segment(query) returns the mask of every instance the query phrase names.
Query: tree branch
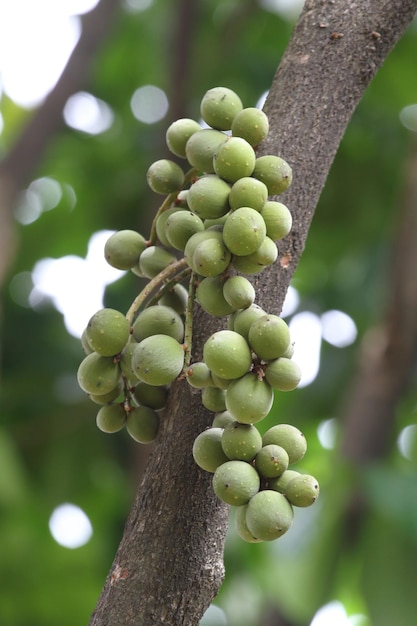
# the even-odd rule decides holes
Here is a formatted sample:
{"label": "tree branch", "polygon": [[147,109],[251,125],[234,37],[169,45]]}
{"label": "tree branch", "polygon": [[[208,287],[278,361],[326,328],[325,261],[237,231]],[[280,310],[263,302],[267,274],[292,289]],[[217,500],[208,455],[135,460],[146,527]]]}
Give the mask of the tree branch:
{"label": "tree branch", "polygon": [[[277,267],[261,274],[256,280],[259,304],[272,312],[281,308],[288,285],[303,249],[314,210],[342,136],[355,108],[368,84],[413,17],[417,7],[417,0],[395,0],[391,2],[360,0],[340,2],[308,0],[301,15],[271,88],[265,109],[270,118],[271,132],[261,152],[280,154],[293,166],[295,179],[285,199],[294,216],[294,229],[282,246],[282,254]],[[160,434],[128,520],[124,535],[89,626],[109,626],[115,624],[150,626],[196,626],[219,588],[223,575],[222,555],[228,509],[216,500],[211,490],[211,476],[198,469],[193,462],[191,451],[194,438],[211,423],[211,415],[199,404],[199,396],[182,383],[173,385],[167,409],[162,420]],[[206,337],[220,326],[220,322],[209,318],[198,309],[194,326],[198,352]]]}

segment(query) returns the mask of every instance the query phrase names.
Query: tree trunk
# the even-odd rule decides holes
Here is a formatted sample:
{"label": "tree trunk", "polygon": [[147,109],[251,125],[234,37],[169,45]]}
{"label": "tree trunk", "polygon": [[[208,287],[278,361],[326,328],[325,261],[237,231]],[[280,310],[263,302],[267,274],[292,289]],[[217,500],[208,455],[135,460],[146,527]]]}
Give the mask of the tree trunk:
{"label": "tree trunk", "polygon": [[[344,131],[367,86],[412,19],[417,9],[417,0],[348,0],[337,2],[330,0],[307,0],[272,85],[264,108],[270,119],[271,133],[258,152],[282,155],[293,167],[294,183],[282,198],[293,214],[293,231],[280,246],[280,258],[273,268],[255,277],[258,304],[273,314],[280,311],[289,283],[303,250],[313,213]],[[194,465],[191,449],[195,437],[211,423],[212,415],[200,405],[198,392],[194,392],[183,381],[173,384],[157,442],[128,520],[122,540],[89,626],[160,626],[196,626],[218,590],[224,576],[223,547],[227,524],[228,509],[214,497],[211,487],[211,476]],[[196,307],[194,352],[197,356],[206,337],[219,328],[224,320],[210,319]]]}

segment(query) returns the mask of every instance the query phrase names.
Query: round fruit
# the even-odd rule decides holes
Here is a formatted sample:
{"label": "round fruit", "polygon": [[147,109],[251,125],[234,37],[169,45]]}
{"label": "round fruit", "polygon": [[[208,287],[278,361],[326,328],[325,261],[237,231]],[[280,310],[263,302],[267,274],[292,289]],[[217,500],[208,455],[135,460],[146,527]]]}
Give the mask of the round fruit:
{"label": "round fruit", "polygon": [[315,477],[307,474],[300,474],[299,476],[292,479],[288,484],[285,491],[285,495],[289,502],[295,506],[302,507],[307,507],[312,505],[317,499],[319,495],[319,485]]}
{"label": "round fruit", "polygon": [[253,176],[265,183],[268,189],[268,195],[277,195],[283,193],[290,185],[292,181],[292,170],[288,163],[278,156],[272,155],[266,155],[257,158],[253,172]]}
{"label": "round fruit", "polygon": [[191,364],[187,372],[186,380],[191,387],[196,388],[200,388],[202,389],[213,384],[210,370],[207,365],[203,362],[196,362]]}
{"label": "round fruit", "polygon": [[255,299],[255,290],[253,286],[249,281],[249,280],[242,276],[232,276],[225,281],[223,287],[223,294],[227,302],[235,309],[245,309],[252,305]]}
{"label": "round fruit", "polygon": [[241,311],[238,311],[235,316],[233,322],[233,329],[240,334],[248,341],[249,330],[253,322],[257,319],[266,315],[265,311],[258,305],[252,304],[251,306]]}
{"label": "round fruit", "polygon": [[264,206],[261,208],[260,212],[265,222],[267,234],[274,242],[281,239],[288,235],[292,227],[292,216],[288,208],[283,203],[270,200],[265,202]]}
{"label": "round fruit", "polygon": [[184,251],[184,256],[189,267],[194,271],[196,271],[196,269],[193,262],[194,254],[198,246],[202,243],[212,239],[216,240],[220,245],[224,245],[223,239],[221,233],[215,230],[204,231],[198,232],[192,235],[187,242]]}
{"label": "round fruit", "polygon": [[137,378],[135,373],[132,368],[132,358],[133,352],[137,344],[131,335],[130,341],[126,345],[120,355],[119,365],[123,375],[126,379],[130,386],[134,386],[137,382]]}
{"label": "round fruit", "polygon": [[225,316],[230,314],[234,310],[225,299],[223,293],[223,279],[219,276],[211,276],[203,279],[199,284],[196,290],[196,300],[206,312],[213,316]]}
{"label": "round fruit", "polygon": [[109,265],[121,270],[129,270],[137,264],[140,255],[146,247],[146,241],[144,237],[136,231],[126,229],[115,232],[106,242],[104,248],[104,256]]}
{"label": "round fruit", "polygon": [[195,249],[191,265],[195,272],[204,277],[212,276],[216,276],[224,272],[227,268],[231,259],[231,254],[224,244],[223,240],[219,232],[220,238],[214,238],[206,239],[198,244]]}
{"label": "round fruit", "polygon": [[257,428],[250,424],[243,424],[235,421],[225,425],[221,442],[223,450],[228,458],[232,460],[252,461],[255,457],[262,447],[262,438]]}
{"label": "round fruit", "polygon": [[236,460],[232,460],[224,463],[217,468],[213,477],[213,489],[218,498],[230,505],[239,506],[248,503],[251,498],[259,491],[260,485],[260,479],[258,473],[250,464],[243,461]]}
{"label": "round fruit", "polygon": [[225,181],[213,174],[209,174],[198,178],[191,186],[187,198],[190,209],[192,211],[204,219],[217,219],[225,215],[230,209],[228,200],[230,191],[230,185]]}
{"label": "round fruit", "polygon": [[139,379],[151,385],[157,386],[170,384],[178,377],[182,370],[184,362],[184,351],[182,345],[173,338],[167,335],[159,334],[155,334],[144,339],[137,345],[133,353],[132,360],[132,367]]}
{"label": "round fruit", "polygon": [[283,319],[275,315],[268,314],[254,321],[249,329],[248,340],[253,350],[260,359],[267,360],[277,359],[284,353],[290,343],[290,332],[287,324]]}
{"label": "round fruit", "polygon": [[166,235],[166,223],[169,217],[173,214],[177,212],[183,212],[188,210],[175,205],[174,205],[164,211],[157,217],[156,222],[156,233],[158,238],[160,242],[163,246],[170,247],[171,245]]}
{"label": "round fruit", "polygon": [[99,395],[93,394],[89,394],[89,398],[96,404],[103,405],[107,405],[112,403],[116,400],[122,395],[123,389],[123,383],[121,379],[119,379],[119,382],[116,387],[109,392],[104,394]]}
{"label": "round fruit", "polygon": [[168,391],[166,387],[162,386],[152,386],[144,382],[138,382],[135,387],[133,394],[135,400],[139,405],[148,407],[154,409],[155,411],[160,410],[165,407],[168,395]]}
{"label": "round fruit", "polygon": [[[257,273],[266,267],[272,265],[276,260],[278,256],[278,248],[274,241],[267,236],[266,236],[256,251],[250,255],[237,257],[234,258],[233,264],[235,268],[243,273],[250,274]],[[256,273],[254,270],[255,266],[257,269]]]}
{"label": "round fruit", "polygon": [[248,504],[246,515],[246,524],[251,534],[258,539],[265,541],[272,541],[283,535],[290,528],[294,516],[292,507],[284,495],[278,492],[268,489],[256,493]]}
{"label": "round fruit", "polygon": [[204,407],[211,411],[216,412],[222,411],[226,409],[225,402],[225,391],[217,387],[207,386],[203,388],[201,396],[201,400]]}
{"label": "round fruit", "polygon": [[153,442],[157,437],[159,426],[159,415],[151,408],[142,406],[132,409],[128,414],[126,424],[126,428],[130,436],[136,441],[143,444],[147,444]]}
{"label": "round fruit", "polygon": [[223,450],[221,444],[221,440],[223,428],[213,427],[204,431],[198,435],[194,442],[192,452],[195,461],[199,467],[209,472],[214,473],[219,466],[228,461],[228,459]]}
{"label": "round fruit", "polygon": [[186,143],[186,157],[191,165],[193,167],[202,172],[209,173],[214,172],[213,163],[213,158],[218,148],[227,138],[225,134],[218,130],[212,129],[201,129],[192,135]]}
{"label": "round fruit", "polygon": [[229,203],[232,210],[245,206],[260,211],[267,201],[268,195],[268,190],[265,184],[258,180],[252,177],[243,177],[236,181],[231,188],[229,196]]}
{"label": "round fruit", "polygon": [[153,278],[172,263],[176,261],[176,257],[170,252],[159,246],[148,246],[142,253],[139,258],[139,267],[142,275],[148,278]]}
{"label": "round fruit", "polygon": [[171,123],[166,132],[166,143],[170,151],[177,156],[182,158],[186,158],[186,154],[185,147],[188,140],[193,134],[201,129],[200,124],[195,120],[187,118],[181,118]]}
{"label": "round fruit", "polygon": [[119,404],[107,404],[109,405],[102,406],[98,412],[96,418],[96,424],[100,430],[106,433],[114,433],[119,431],[126,425],[126,413],[124,410],[123,405]]}
{"label": "round fruit", "polygon": [[302,459],[306,452],[307,448],[306,440],[304,434],[297,428],[289,424],[279,424],[272,427],[263,434],[263,445],[274,444],[283,447],[287,452],[289,456],[289,463],[292,464],[297,462]]}
{"label": "round fruit", "polygon": [[146,175],[147,183],[152,190],[157,193],[166,195],[179,190],[183,184],[184,174],[180,166],[174,162],[168,159],[161,159],[151,164]]}
{"label": "round fruit", "polygon": [[234,117],[231,128],[233,136],[241,137],[243,138],[254,147],[261,143],[267,136],[269,131],[269,123],[268,118],[262,110],[253,107],[249,107],[243,109]]}
{"label": "round fruit", "polygon": [[286,490],[289,483],[296,477],[302,475],[298,471],[286,469],[280,476],[268,480],[268,485],[271,490],[277,491],[285,495]]}
{"label": "round fruit", "polygon": [[140,312],[133,325],[133,335],[137,342],[139,342],[152,335],[161,334],[167,335],[174,338],[177,342],[182,342],[184,335],[184,324],[179,314],[175,312],[172,308],[162,305],[152,305]]}
{"label": "round fruit", "polygon": [[118,387],[121,373],[119,368],[112,357],[105,357],[93,352],[85,357],[80,364],[77,373],[78,384],[83,391],[88,394],[100,395],[109,393]]}
{"label": "round fruit", "polygon": [[235,515],[235,527],[238,534],[241,538],[247,542],[252,543],[261,543],[261,540],[255,538],[249,530],[246,523],[246,517],[247,505],[243,505],[236,508]]}
{"label": "round fruit", "polygon": [[205,343],[203,347],[203,356],[204,360],[211,371],[221,377],[227,379],[236,379],[241,377],[249,370],[252,360],[250,349],[245,339],[236,332],[228,330],[221,330],[212,334]]}
{"label": "round fruit", "polygon": [[204,230],[204,225],[202,220],[195,214],[186,210],[176,211],[167,218],[165,229],[165,233],[170,245],[177,250],[184,250],[186,243],[191,236],[197,232]]}
{"label": "round fruit", "polygon": [[233,415],[237,421],[247,424],[251,424],[261,421],[269,412],[273,403],[273,391],[270,385],[264,380],[259,380],[255,373],[249,372],[242,377],[232,382],[226,391],[226,409]]}
{"label": "round fruit", "polygon": [[288,358],[282,357],[269,362],[265,370],[265,375],[266,379],[273,388],[282,391],[292,391],[297,387],[301,379],[301,371],[297,363]]}
{"label": "round fruit", "polygon": [[158,304],[160,305],[167,306],[175,310],[180,316],[185,314],[188,298],[188,291],[182,284],[178,283],[171,287],[168,291],[167,289],[159,299]]}
{"label": "round fruit", "polygon": [[95,313],[90,319],[87,325],[86,332],[86,336],[89,344],[93,350],[102,356],[114,356],[120,353],[128,341],[130,333],[130,324],[124,315],[120,312],[114,309],[108,308],[104,308]]}
{"label": "round fruit", "polygon": [[235,421],[232,415],[226,410],[216,414],[213,420],[212,425],[214,427],[218,427],[224,429],[226,426],[228,424]]}
{"label": "round fruit", "polygon": [[232,125],[233,120],[238,112],[242,110],[243,106],[241,100],[237,94],[229,88],[223,87],[215,87],[206,92],[202,99],[200,107],[200,112],[203,119],[207,124],[213,128],[221,130],[230,130]]}
{"label": "round fruit", "polygon": [[251,145],[245,140],[239,137],[228,137],[226,141],[219,146],[213,158],[213,167],[216,174],[221,178],[231,183],[235,183],[239,178],[250,176],[254,170],[256,159],[255,153]]}
{"label": "round fruit", "polygon": [[249,255],[257,250],[266,236],[266,228],[264,220],[258,211],[249,207],[240,207],[228,215],[223,228],[223,238],[226,245],[232,254],[240,256]]}
{"label": "round fruit", "polygon": [[262,447],[256,456],[255,462],[255,466],[260,475],[266,478],[272,478],[280,476],[288,467],[289,461],[289,456],[285,449],[280,446],[270,444]]}

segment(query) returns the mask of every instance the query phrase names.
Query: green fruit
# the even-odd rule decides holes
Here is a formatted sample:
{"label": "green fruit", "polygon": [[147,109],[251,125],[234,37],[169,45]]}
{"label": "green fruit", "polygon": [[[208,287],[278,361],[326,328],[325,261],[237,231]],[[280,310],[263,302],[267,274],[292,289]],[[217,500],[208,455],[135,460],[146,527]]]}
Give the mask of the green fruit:
{"label": "green fruit", "polygon": [[251,534],[258,539],[265,541],[272,541],[283,535],[290,527],[294,518],[293,510],[291,505],[283,494],[269,489],[266,489],[255,494],[248,504],[246,515],[246,524]]}
{"label": "green fruit", "polygon": [[230,191],[230,185],[225,181],[213,174],[209,174],[199,178],[191,185],[187,198],[190,209],[192,211],[204,219],[217,219],[223,217],[230,209],[228,200]]}
{"label": "green fruit", "polygon": [[252,176],[265,183],[268,189],[268,195],[277,195],[283,193],[290,185],[292,181],[292,170],[288,163],[278,156],[272,155],[266,155],[257,158]]}
{"label": "green fruit", "polygon": [[289,456],[289,463],[292,464],[297,462],[302,459],[306,452],[307,448],[307,443],[304,434],[297,428],[289,424],[279,424],[272,427],[263,434],[263,445],[274,444],[283,447],[287,452]]}
{"label": "green fruit", "polygon": [[273,391],[270,385],[264,380],[259,380],[255,373],[250,372],[230,384],[226,391],[226,408],[235,418],[238,421],[245,424],[252,424],[261,421],[269,412],[273,403]]}
{"label": "green fruit", "polygon": [[204,230],[205,231],[198,232],[192,235],[189,240],[188,240],[184,250],[184,256],[189,267],[194,271],[196,271],[193,261],[194,255],[198,245],[211,239],[216,240],[221,245],[223,245],[223,241],[222,234],[216,230],[212,230],[208,231]]}
{"label": "green fruit", "polygon": [[235,421],[225,425],[221,442],[223,450],[230,460],[240,460],[249,462],[253,460],[262,447],[262,438],[257,428],[250,424],[243,424]]}
{"label": "green fruit", "polygon": [[139,267],[142,275],[148,278],[152,278],[156,276],[170,264],[176,261],[176,257],[170,252],[159,246],[150,246],[142,252],[139,258]]}
{"label": "green fruit", "polygon": [[150,385],[144,382],[138,382],[135,387],[133,394],[135,400],[139,405],[148,407],[153,409],[156,411],[163,409],[166,405],[168,394],[168,389],[163,386],[158,386],[158,387]]}
{"label": "green fruit", "polygon": [[184,250],[186,243],[191,236],[197,232],[204,230],[204,225],[202,220],[195,214],[189,211],[184,210],[182,211],[177,211],[169,216],[166,222],[166,236],[171,246],[178,250]]}
{"label": "green fruit", "polygon": [[121,270],[129,270],[137,264],[140,255],[146,247],[146,241],[144,237],[136,231],[127,229],[115,232],[106,242],[104,248],[104,256],[109,265]]}
{"label": "green fruit", "polygon": [[178,283],[172,287],[168,290],[166,290],[160,298],[158,304],[163,306],[167,306],[173,309],[180,315],[185,315],[186,308],[188,299],[188,291],[182,284]]}
{"label": "green fruit", "polygon": [[80,338],[81,344],[83,350],[86,355],[90,354],[95,351],[94,350],[90,344],[88,340],[87,333],[87,329],[84,329]]}
{"label": "green fruit", "polygon": [[266,361],[276,359],[284,353],[290,343],[290,332],[287,324],[283,319],[275,315],[268,314],[259,318],[253,322],[249,330],[248,339],[250,345],[259,358]]}
{"label": "green fruit", "polygon": [[211,411],[216,412],[222,411],[226,409],[225,402],[225,391],[219,388],[210,386],[207,386],[202,389],[201,400],[204,407]]}
{"label": "green fruit", "polygon": [[196,299],[200,306],[208,313],[213,316],[226,316],[233,312],[233,308],[228,304],[223,295],[223,279],[219,276],[205,277],[199,284],[196,290]]}
{"label": "green fruit", "polygon": [[307,474],[300,474],[300,476],[293,478],[288,484],[285,491],[285,495],[286,497],[292,505],[300,507],[307,507],[312,505],[317,499],[319,495],[319,484],[315,477]]}
{"label": "green fruit", "polygon": [[221,377],[216,374],[212,372],[211,375],[213,383],[214,386],[219,388],[222,389],[227,389],[227,388],[232,381],[234,379],[228,379]]}
{"label": "green fruit", "polygon": [[288,235],[292,227],[292,216],[288,208],[282,203],[270,200],[271,201],[266,201],[260,212],[265,222],[267,235],[274,241],[280,240],[281,239]]}
{"label": "green fruit", "polygon": [[235,421],[232,415],[226,410],[216,414],[214,418],[212,423],[212,427],[218,427],[224,429],[226,426],[228,424]]}
{"label": "green fruit", "polygon": [[260,475],[266,478],[272,478],[280,476],[288,468],[289,460],[289,456],[285,449],[280,446],[269,444],[270,445],[263,446],[256,455],[255,466]]}
{"label": "green fruit", "polygon": [[213,157],[220,145],[227,139],[227,135],[218,130],[210,129],[202,129],[193,134],[186,143],[186,157],[191,166],[202,172],[209,173],[214,172],[213,163]]}
{"label": "green fruit", "polygon": [[96,424],[100,430],[106,433],[114,433],[120,431],[125,426],[127,417],[122,404],[107,404],[109,405],[102,406],[98,412],[96,418]]}
{"label": "green fruit", "polygon": [[177,342],[182,342],[184,335],[184,324],[179,314],[175,312],[172,308],[162,305],[152,305],[140,312],[135,321],[132,328],[134,338],[139,342],[152,335],[160,334],[167,335],[174,338]]}
{"label": "green fruit", "polygon": [[213,158],[213,167],[216,174],[221,178],[231,183],[235,183],[239,178],[250,176],[254,170],[256,159],[255,153],[251,145],[245,140],[239,137],[228,137],[226,141],[219,146]]}
{"label": "green fruit", "polygon": [[230,264],[231,254],[224,244],[221,234],[217,233],[220,237],[216,238],[211,238],[200,242],[195,249],[191,265],[195,272],[204,277],[212,276],[216,276],[223,273]]}
{"label": "green fruit", "polygon": [[210,370],[207,365],[203,362],[196,362],[192,363],[187,371],[186,379],[189,385],[194,388],[199,388],[203,389],[204,387],[211,386],[213,383]]}
{"label": "green fruit", "polygon": [[153,442],[157,437],[159,426],[159,415],[151,408],[142,406],[132,409],[128,414],[126,424],[127,431],[132,438],[139,443],[146,444]]}
{"label": "green fruit", "polygon": [[126,379],[129,385],[133,386],[137,384],[137,378],[135,373],[132,368],[132,358],[133,352],[137,344],[132,336],[130,340],[127,344],[123,350],[120,355],[119,365],[123,375]]}
{"label": "green fruit", "polygon": [[273,388],[282,391],[292,391],[297,387],[301,379],[301,371],[298,365],[289,358],[281,357],[277,359],[269,362],[265,370],[265,375],[266,379]]}
{"label": "green fruit", "polygon": [[104,394],[99,395],[93,394],[89,394],[89,399],[96,404],[103,405],[111,404],[121,396],[123,392],[123,383],[121,379],[119,379],[119,382],[116,387],[109,392]]}
{"label": "green fruit", "polygon": [[185,148],[188,140],[193,134],[201,129],[200,124],[195,120],[187,118],[181,118],[171,123],[166,132],[166,143],[170,151],[175,155],[182,158],[186,158],[186,152]]}
{"label": "green fruit", "polygon": [[223,238],[226,245],[232,254],[239,256],[243,256],[251,254],[257,250],[266,236],[266,227],[262,217],[258,211],[249,207],[240,207],[228,215],[223,228]]}
{"label": "green fruit", "polygon": [[225,87],[215,87],[207,91],[203,97],[200,106],[200,112],[203,120],[210,126],[215,129],[224,130],[230,130],[234,119],[237,113],[243,109],[242,103],[238,95],[230,89]]}
{"label": "green fruit", "polygon": [[236,508],[235,515],[235,527],[238,534],[243,540],[249,543],[259,543],[262,541],[255,538],[249,530],[246,523],[246,517],[247,505],[243,505]]}
{"label": "green fruit", "polygon": [[128,341],[130,333],[130,324],[124,315],[119,311],[109,308],[104,308],[95,313],[90,319],[87,325],[86,332],[86,336],[89,344],[93,350],[102,356],[114,356],[120,353]]}
{"label": "green fruit", "polygon": [[298,471],[286,469],[280,476],[268,480],[268,485],[271,490],[277,491],[285,495],[286,490],[289,483],[291,481],[296,477],[302,475]]}
{"label": "green fruit", "polygon": [[243,177],[236,181],[230,190],[229,199],[229,203],[232,210],[242,207],[250,207],[260,212],[267,200],[268,196],[268,190],[265,184],[258,180],[252,177]]}
{"label": "green fruit", "polygon": [[133,353],[132,360],[132,367],[140,380],[149,384],[157,386],[170,384],[178,377],[182,370],[184,363],[184,351],[182,345],[173,338],[167,335],[159,334],[155,334],[144,339],[137,345]]}
{"label": "green fruit", "polygon": [[239,270],[239,267],[250,269],[255,266],[261,270],[268,266],[272,265],[276,260],[278,256],[278,248],[274,241],[267,236],[266,236],[256,251],[249,255],[235,258],[234,265],[238,271],[250,274],[250,271]]}
{"label": "green fruit", "polygon": [[231,264],[234,269],[239,272],[243,274],[250,275],[255,275],[261,273],[265,267],[248,259],[254,255],[249,255],[247,256],[234,256]]}
{"label": "green fruit", "polygon": [[217,468],[213,477],[213,489],[218,498],[230,505],[239,506],[248,503],[251,498],[259,491],[260,485],[260,479],[258,473],[250,464],[243,461],[236,460],[232,460],[224,463]]}
{"label": "green fruit", "polygon": [[165,159],[161,159],[151,164],[146,174],[146,179],[149,186],[154,192],[165,195],[180,190],[184,180],[184,174],[180,166],[171,160]]}
{"label": "green fruit", "polygon": [[243,138],[254,147],[261,143],[267,136],[269,131],[269,123],[268,118],[262,110],[251,107],[243,109],[234,117],[231,128],[233,136],[241,137]]}
{"label": "green fruit", "polygon": [[227,302],[235,309],[245,309],[252,305],[255,299],[255,290],[253,286],[249,281],[249,280],[242,276],[232,276],[225,281],[223,287],[223,294]]}
{"label": "green fruit", "polygon": [[105,357],[93,352],[85,357],[80,364],[77,373],[78,384],[83,391],[88,394],[99,395],[106,394],[113,391],[119,384],[120,376],[121,372],[117,364],[112,357]]}
{"label": "green fruit", "polygon": [[192,450],[193,456],[196,463],[199,467],[209,472],[214,473],[219,466],[228,461],[228,459],[224,453],[221,444],[221,437],[223,432],[222,428],[213,427],[204,431],[198,435],[194,442]]}
{"label": "green fruit", "polygon": [[241,377],[249,370],[252,360],[250,349],[245,339],[236,332],[228,330],[221,330],[212,334],[205,343],[203,347],[203,358],[210,370],[215,374],[226,379],[236,379]]}
{"label": "green fruit", "polygon": [[177,212],[188,212],[188,210],[175,205],[174,205],[164,211],[157,217],[156,222],[156,233],[158,238],[160,242],[163,246],[170,247],[171,245],[166,235],[166,223],[170,216]]}
{"label": "green fruit", "polygon": [[233,329],[240,334],[248,341],[249,330],[253,322],[257,319],[266,315],[265,311],[258,305],[252,304],[251,306],[241,311],[236,312],[233,322]]}

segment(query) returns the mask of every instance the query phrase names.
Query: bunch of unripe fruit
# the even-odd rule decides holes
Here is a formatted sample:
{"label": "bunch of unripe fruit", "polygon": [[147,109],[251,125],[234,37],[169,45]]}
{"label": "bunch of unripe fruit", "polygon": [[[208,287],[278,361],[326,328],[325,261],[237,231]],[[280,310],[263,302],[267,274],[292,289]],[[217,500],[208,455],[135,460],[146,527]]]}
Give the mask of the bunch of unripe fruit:
{"label": "bunch of unripe fruit", "polygon": [[[244,108],[238,95],[228,88],[217,87],[206,92],[199,107],[205,127],[193,119],[178,119],[166,129],[166,146],[177,159],[186,159],[191,167],[186,173],[175,160],[161,159],[150,165],[146,177],[151,190],[166,197],[155,217],[148,240],[134,230],[119,230],[107,240],[104,253],[109,265],[149,279],[148,284],[135,299],[126,315],[109,307],[99,310],[89,321],[81,341],[86,355],[78,370],[79,385],[100,408],[96,420],[100,430],[110,433],[125,429],[139,443],[149,443],[157,437],[161,409],[165,406],[171,382],[183,377],[192,388],[201,390],[202,405],[214,413],[212,426],[198,436],[191,451],[198,466],[213,474],[213,490],[222,501],[237,507],[235,519],[239,535],[248,542],[275,540],[287,531],[293,519],[293,505],[307,507],[317,499],[319,488],[315,478],[288,468],[303,457],[307,448],[304,436],[296,427],[286,424],[275,425],[262,436],[255,425],[269,415],[276,391],[294,390],[302,377],[298,365],[292,361],[293,350],[288,325],[278,315],[269,314],[255,303],[255,290],[248,276],[259,273],[278,258],[277,242],[291,232],[292,216],[286,205],[269,198],[285,191],[292,182],[292,169],[282,158],[272,155],[256,157],[255,149],[268,135],[269,126],[266,114],[257,108]],[[205,342],[201,361],[194,360],[192,350],[192,322],[194,301],[212,316],[227,317],[227,328],[213,333]]]}

